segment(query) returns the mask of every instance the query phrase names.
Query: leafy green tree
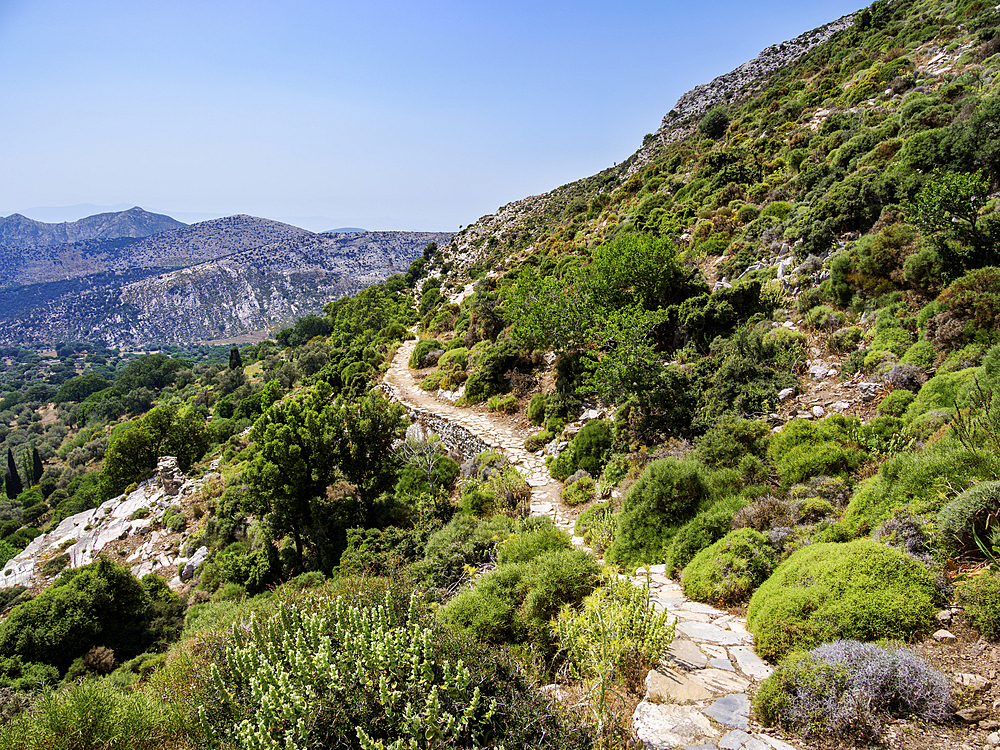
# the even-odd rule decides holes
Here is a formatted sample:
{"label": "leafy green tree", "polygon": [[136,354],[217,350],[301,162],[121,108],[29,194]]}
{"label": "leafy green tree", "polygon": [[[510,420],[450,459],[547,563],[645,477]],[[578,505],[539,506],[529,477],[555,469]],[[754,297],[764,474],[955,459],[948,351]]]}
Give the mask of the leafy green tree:
{"label": "leafy green tree", "polygon": [[232,347],[229,354],[229,369],[242,369],[243,364],[239,349],[236,347]]}
{"label": "leafy green tree", "polygon": [[105,464],[101,471],[100,494],[103,499],[108,499],[121,493],[130,484],[146,477],[155,467],[158,458],[165,455],[175,456],[181,469],[185,471],[207,451],[209,440],[204,417],[192,408],[181,411],[176,406],[161,406],[150,411],[142,418],[126,424],[116,430],[105,456]]}
{"label": "leafy green tree", "polygon": [[578,272],[561,278],[540,276],[532,267],[523,269],[514,285],[504,291],[504,317],[511,321],[510,332],[515,341],[529,348],[550,348],[560,353],[584,347],[589,341],[588,333],[593,323],[593,309],[590,289],[584,276]]}
{"label": "leafy green tree", "polygon": [[707,286],[696,271],[688,269],[671,241],[649,235],[627,234],[618,237],[596,249],[590,271],[593,279],[595,300],[604,308],[615,308],[636,304],[647,310],[653,310],[681,303],[690,297],[708,292]]}
{"label": "leafy green tree", "polygon": [[[346,528],[364,523],[366,511],[377,496],[393,486],[395,475],[392,447],[403,425],[403,409],[376,395],[368,395],[355,405],[332,401],[332,390],[328,384],[320,382],[311,388],[272,405],[250,431],[255,450],[247,462],[243,477],[250,489],[254,512],[266,515],[276,536],[291,535],[300,560],[307,541],[314,547],[326,546],[332,532],[346,544]],[[341,476],[355,486],[354,494],[327,498],[327,489]]]}
{"label": "leafy green tree", "polygon": [[724,135],[729,126],[730,120],[730,115],[728,109],[723,106],[716,106],[709,110],[699,125],[699,130],[707,137],[717,140]]}
{"label": "leafy green tree", "polygon": [[0,626],[0,656],[8,658],[18,657],[25,662],[38,662],[55,666],[63,674],[73,661],[94,646],[104,646],[113,650],[117,660],[124,661],[144,651],[152,642],[150,631],[151,597],[140,582],[126,568],[101,557],[95,563],[75,569],[65,570],[51,587],[33,599],[17,606]]}
{"label": "leafy green tree", "polygon": [[990,181],[981,171],[970,173],[935,171],[911,201],[904,205],[910,220],[924,232],[934,238],[947,274],[954,276],[965,270],[995,264],[997,260],[996,246],[998,238],[988,220],[981,214],[990,194]]}
{"label": "leafy green tree", "polygon": [[92,394],[109,388],[111,384],[103,377],[96,373],[86,373],[65,381],[54,396],[54,403],[61,404],[67,402],[81,402]]}

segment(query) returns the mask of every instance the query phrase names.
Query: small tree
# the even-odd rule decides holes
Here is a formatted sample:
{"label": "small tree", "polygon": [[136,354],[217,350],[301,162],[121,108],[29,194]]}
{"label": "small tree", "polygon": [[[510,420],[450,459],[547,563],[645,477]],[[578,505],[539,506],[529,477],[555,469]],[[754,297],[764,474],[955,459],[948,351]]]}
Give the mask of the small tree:
{"label": "small tree", "polygon": [[715,106],[704,117],[699,126],[699,130],[707,137],[717,140],[724,135],[729,126],[730,120],[730,115],[727,109],[723,106]]}
{"label": "small tree", "polygon": [[981,214],[990,194],[990,181],[980,170],[973,173],[936,171],[928,179],[911,201],[904,206],[910,221],[926,234],[933,238],[945,267],[945,272],[953,277],[965,270],[992,264],[996,261],[996,237]]}
{"label": "small tree", "polygon": [[239,369],[243,368],[243,363],[238,347],[233,347],[230,352],[229,357],[229,369]]}

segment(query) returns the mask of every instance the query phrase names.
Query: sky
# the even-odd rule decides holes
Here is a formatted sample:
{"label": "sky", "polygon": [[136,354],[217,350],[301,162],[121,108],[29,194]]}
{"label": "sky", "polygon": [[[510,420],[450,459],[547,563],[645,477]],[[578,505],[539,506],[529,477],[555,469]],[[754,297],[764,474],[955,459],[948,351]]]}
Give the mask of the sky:
{"label": "sky", "polygon": [[761,50],[863,7],[865,0],[776,0],[772,2],[641,0],[509,0],[500,3],[471,0],[324,0],[0,0],[0,217],[17,211],[44,221],[60,213],[29,209],[85,205],[61,214],[137,205],[188,221],[240,213],[287,221],[315,231],[347,226],[376,230],[454,231],[509,202],[594,174],[632,155],[683,93],[754,58]]}

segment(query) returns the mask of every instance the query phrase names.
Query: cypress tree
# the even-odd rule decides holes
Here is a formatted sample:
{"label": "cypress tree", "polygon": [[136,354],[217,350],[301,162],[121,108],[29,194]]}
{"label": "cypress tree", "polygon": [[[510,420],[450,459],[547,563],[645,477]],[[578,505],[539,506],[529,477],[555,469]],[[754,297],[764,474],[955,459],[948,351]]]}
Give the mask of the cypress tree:
{"label": "cypress tree", "polygon": [[33,463],[32,482],[33,485],[37,485],[41,478],[44,472],[43,464],[36,446],[32,448],[32,459]]}
{"label": "cypress tree", "polygon": [[229,359],[229,368],[234,369],[243,368],[243,363],[238,347],[233,347],[230,352]]}
{"label": "cypress tree", "polygon": [[13,499],[17,497],[23,490],[23,485],[19,474],[17,470],[12,451],[9,447],[8,450],[8,473],[6,481],[6,491],[8,498]]}

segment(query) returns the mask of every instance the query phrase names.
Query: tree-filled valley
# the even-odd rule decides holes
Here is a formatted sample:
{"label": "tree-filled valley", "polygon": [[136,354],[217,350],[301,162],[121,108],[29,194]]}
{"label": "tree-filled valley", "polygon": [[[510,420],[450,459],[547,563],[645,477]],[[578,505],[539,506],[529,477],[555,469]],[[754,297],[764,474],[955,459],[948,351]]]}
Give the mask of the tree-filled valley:
{"label": "tree-filled valley", "polygon": [[[631,716],[666,648],[682,634],[635,571],[674,578],[687,598],[743,619],[769,675],[753,684],[750,733],[799,746],[982,747],[1000,726],[1000,260],[1000,11],[980,0],[877,1],[825,40],[766,76],[728,87],[647,137],[637,154],[611,170],[501,209],[424,251],[406,271],[325,307],[257,345],[127,352],[84,341],[0,349],[0,459],[7,460],[0,511],[0,554],[15,585],[0,589],[0,747],[23,748],[575,748],[639,746]],[[448,404],[514,429],[560,487],[560,512],[576,520],[571,532],[530,510],[534,486],[501,449],[466,452],[416,425],[382,382],[393,361],[418,383],[425,402]],[[99,555],[80,535],[101,536],[114,516],[119,526]]]}

